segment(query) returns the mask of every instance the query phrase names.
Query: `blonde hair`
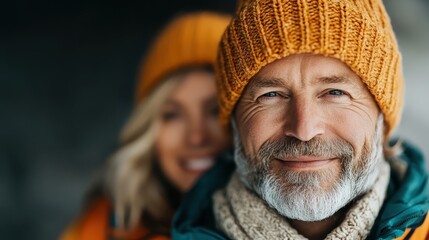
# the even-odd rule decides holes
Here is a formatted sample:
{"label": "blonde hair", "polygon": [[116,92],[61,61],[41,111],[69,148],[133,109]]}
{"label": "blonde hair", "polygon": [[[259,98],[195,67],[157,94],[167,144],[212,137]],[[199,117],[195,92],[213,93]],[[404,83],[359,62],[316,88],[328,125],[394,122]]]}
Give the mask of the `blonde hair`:
{"label": "blonde hair", "polygon": [[104,192],[111,198],[118,227],[122,229],[131,229],[137,227],[142,220],[144,214],[148,215],[151,220],[162,223],[169,224],[173,214],[174,210],[166,196],[165,184],[162,183],[162,177],[156,169],[155,141],[157,134],[160,111],[162,105],[173,90],[178,84],[181,78],[181,74],[168,79],[164,80],[146,99],[136,106],[134,111],[120,134],[120,147],[108,160],[107,166],[101,176],[102,186]]}

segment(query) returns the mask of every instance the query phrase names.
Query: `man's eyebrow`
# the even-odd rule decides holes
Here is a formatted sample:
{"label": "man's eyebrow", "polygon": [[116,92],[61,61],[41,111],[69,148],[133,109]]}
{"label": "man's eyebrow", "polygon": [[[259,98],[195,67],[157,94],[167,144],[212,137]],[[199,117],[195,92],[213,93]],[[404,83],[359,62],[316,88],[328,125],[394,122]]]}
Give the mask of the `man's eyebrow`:
{"label": "man's eyebrow", "polygon": [[249,85],[249,92],[251,96],[254,96],[256,90],[261,88],[265,88],[274,87],[284,86],[284,82],[281,79],[277,78],[268,78],[270,79],[264,78],[258,78],[259,77],[252,79],[252,80]]}

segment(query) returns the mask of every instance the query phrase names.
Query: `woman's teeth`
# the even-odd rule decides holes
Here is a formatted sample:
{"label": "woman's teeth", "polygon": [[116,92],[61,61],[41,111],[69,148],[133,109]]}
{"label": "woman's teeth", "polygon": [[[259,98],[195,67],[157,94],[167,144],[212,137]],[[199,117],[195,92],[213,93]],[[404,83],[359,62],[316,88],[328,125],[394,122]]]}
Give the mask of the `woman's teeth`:
{"label": "woman's teeth", "polygon": [[213,166],[214,162],[214,159],[212,158],[198,158],[200,159],[195,159],[187,160],[184,165],[186,170],[197,171],[201,171],[206,170]]}

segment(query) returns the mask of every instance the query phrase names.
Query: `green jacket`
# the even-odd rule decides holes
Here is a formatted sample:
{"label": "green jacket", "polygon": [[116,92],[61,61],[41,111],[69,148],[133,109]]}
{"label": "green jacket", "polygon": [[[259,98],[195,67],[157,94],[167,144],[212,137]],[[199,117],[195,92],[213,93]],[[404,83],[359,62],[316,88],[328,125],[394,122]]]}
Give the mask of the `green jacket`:
{"label": "green jacket", "polygon": [[[370,233],[367,239],[425,239],[429,237],[429,217],[427,217],[429,206],[428,181],[428,175],[425,170],[424,158],[418,150],[409,144],[404,143],[404,152],[400,157],[408,166],[405,175],[400,176],[392,167],[391,176],[385,201]],[[174,218],[173,222],[172,237],[179,240],[186,239],[228,239],[225,235],[216,228],[214,214],[212,208],[213,203],[212,196],[215,191],[226,186],[231,176],[235,169],[231,152],[220,157],[215,167],[202,177],[195,186],[184,198],[181,205]]]}

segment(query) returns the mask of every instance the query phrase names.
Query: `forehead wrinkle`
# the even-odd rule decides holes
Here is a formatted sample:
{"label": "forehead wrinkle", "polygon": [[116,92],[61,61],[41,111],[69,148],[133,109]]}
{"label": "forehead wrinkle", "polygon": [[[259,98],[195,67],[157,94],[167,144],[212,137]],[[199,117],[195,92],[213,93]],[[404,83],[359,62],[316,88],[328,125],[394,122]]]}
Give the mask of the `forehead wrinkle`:
{"label": "forehead wrinkle", "polygon": [[[329,76],[325,76],[316,78],[315,82],[319,84],[333,84],[338,83],[345,84],[349,84],[361,87],[360,82],[361,82],[360,79],[361,78],[357,79],[352,76],[336,75],[333,75]],[[353,81],[353,79],[359,80],[357,81]]]}

